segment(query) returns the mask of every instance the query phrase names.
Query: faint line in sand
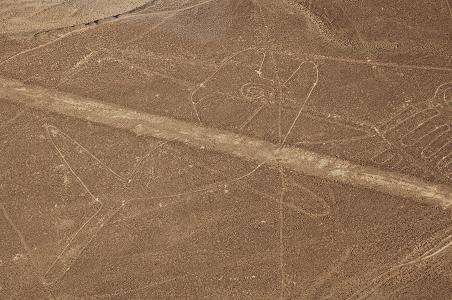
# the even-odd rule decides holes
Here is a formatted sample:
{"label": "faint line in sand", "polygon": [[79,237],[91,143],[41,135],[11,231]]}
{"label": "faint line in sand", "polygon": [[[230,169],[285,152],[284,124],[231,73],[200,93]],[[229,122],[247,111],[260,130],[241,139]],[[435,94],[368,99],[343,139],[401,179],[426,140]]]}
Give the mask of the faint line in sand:
{"label": "faint line in sand", "polygon": [[416,65],[406,64],[402,64],[391,62],[383,62],[368,60],[363,60],[344,57],[337,57],[317,54],[303,53],[299,54],[306,57],[311,57],[318,60],[332,61],[341,62],[352,64],[359,64],[372,66],[385,67],[405,69],[413,69],[422,70],[437,71],[452,72],[452,68],[448,67],[436,66]]}
{"label": "faint line in sand", "polygon": [[447,250],[452,244],[452,235],[449,234],[433,247],[428,250],[419,257],[407,261],[403,261],[399,264],[389,268],[383,273],[371,279],[370,283],[360,289],[350,296],[347,300],[357,299],[358,300],[362,300],[366,299],[372,295],[375,291],[393,278],[401,274],[403,268],[424,262],[433,258],[441,254]]}
{"label": "faint line in sand", "polygon": [[287,189],[286,184],[286,180],[283,168],[280,168],[281,189],[280,193],[279,204],[279,263],[281,280],[280,285],[280,299],[285,299],[285,291],[286,287],[285,276],[284,249],[285,251],[284,242],[284,199]]}
{"label": "faint line in sand", "polygon": [[[15,223],[10,216],[3,203],[0,203],[0,207],[5,218],[18,237],[22,246],[25,250],[29,259],[30,259],[33,268],[36,268],[36,263],[33,256],[32,251],[27,242],[24,235],[23,234],[16,225]],[[35,270],[32,271],[33,274],[39,281],[42,285],[51,300],[55,299],[52,293],[45,285],[43,279]]]}
{"label": "faint line in sand", "polygon": [[19,118],[23,115],[28,111],[28,108],[24,108],[26,109],[22,109],[16,113],[13,117],[2,123],[0,123],[0,132],[5,128],[6,128],[13,123]]}
{"label": "faint line in sand", "polygon": [[452,8],[450,3],[449,0],[445,0],[446,4],[447,5],[450,17],[452,20]]}
{"label": "faint line in sand", "polygon": [[139,161],[128,177],[123,177],[116,173],[88,150],[76,141],[53,126],[45,125],[45,129],[51,144],[56,151],[63,162],[70,171],[77,179],[84,189],[99,206],[95,213],[88,218],[76,232],[72,234],[67,244],[52,263],[43,277],[43,285],[49,286],[55,283],[63,277],[70,270],[72,266],[79,258],[85,250],[98,235],[101,230],[109,221],[113,217],[125,206],[128,200],[123,200],[121,204],[111,207],[111,203],[101,201],[93,194],[85,183],[70,164],[52,137],[52,135],[59,135],[72,142],[75,146],[80,148],[99,164],[103,168],[113,174],[120,182],[127,183],[131,182],[136,171],[140,166],[142,162],[150,156],[151,152],[165,145],[168,141],[163,142],[155,147]]}
{"label": "faint line in sand", "polygon": [[155,288],[168,283],[176,281],[178,279],[186,277],[187,276],[179,276],[177,277],[171,278],[163,280],[157,282],[153,282],[148,284],[145,284],[139,287],[133,289],[127,290],[118,290],[112,293],[89,296],[87,294],[87,297],[98,298],[109,298],[119,296],[123,296],[125,295],[134,293],[147,290],[148,289]]}
{"label": "faint line in sand", "polygon": [[298,112],[289,129],[285,135],[281,143],[282,148],[283,147],[286,141],[296,124],[302,113],[310,98],[312,93],[317,85],[319,81],[319,72],[317,64],[311,61],[303,61],[296,70],[289,78],[284,84],[285,84],[290,80],[291,80],[294,75],[305,63],[312,63],[315,71],[315,80],[312,84],[303,102],[300,107]]}
{"label": "faint line in sand", "polygon": [[5,207],[3,203],[0,203],[0,207],[2,211],[5,218],[13,229],[19,238],[20,241],[24,249],[26,250],[27,254],[31,260],[31,254],[32,252],[24,236],[17,226],[15,224],[11,218]]}
{"label": "faint line in sand", "polygon": [[277,166],[281,166],[307,175],[358,187],[370,189],[395,196],[418,200],[422,203],[447,208],[452,204],[452,188],[446,185],[434,184],[417,178],[354,163],[299,148],[281,147],[272,143],[231,132],[198,125],[170,118],[137,111],[114,105],[102,103],[88,98],[38,87],[25,85],[17,81],[0,78],[0,98],[9,101],[26,104],[31,107],[106,125],[111,127],[130,131],[140,135],[152,136],[159,139],[168,140],[172,139],[196,148],[204,147],[208,149],[251,161],[264,162]]}
{"label": "faint line in sand", "polygon": [[77,29],[64,34],[52,40],[34,47],[26,49],[15,54],[11,56],[0,62],[0,66],[1,66],[20,56],[51,45],[65,38],[73,35],[74,34],[88,30],[91,27],[82,27],[84,28]]}

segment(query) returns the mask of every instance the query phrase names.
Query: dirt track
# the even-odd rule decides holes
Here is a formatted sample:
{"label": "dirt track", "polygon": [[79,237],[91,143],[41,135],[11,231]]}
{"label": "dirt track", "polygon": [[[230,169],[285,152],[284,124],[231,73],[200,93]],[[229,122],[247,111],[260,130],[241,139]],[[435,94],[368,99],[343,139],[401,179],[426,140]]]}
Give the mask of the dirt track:
{"label": "dirt track", "polygon": [[449,1],[389,1],[219,0],[86,2],[76,1],[11,1],[0,4],[0,298],[11,299],[448,299],[452,298],[451,233],[452,145],[452,17]]}

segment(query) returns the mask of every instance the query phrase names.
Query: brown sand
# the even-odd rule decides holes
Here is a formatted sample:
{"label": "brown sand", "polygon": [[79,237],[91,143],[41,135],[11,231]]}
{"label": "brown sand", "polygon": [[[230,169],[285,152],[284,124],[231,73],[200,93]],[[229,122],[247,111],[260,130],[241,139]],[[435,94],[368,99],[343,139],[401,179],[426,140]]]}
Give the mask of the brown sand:
{"label": "brown sand", "polygon": [[[0,299],[452,299],[452,215],[449,207],[452,176],[452,15],[449,1],[369,1],[249,0],[61,1],[0,1],[0,286]],[[331,168],[353,170],[342,176],[331,174]]]}

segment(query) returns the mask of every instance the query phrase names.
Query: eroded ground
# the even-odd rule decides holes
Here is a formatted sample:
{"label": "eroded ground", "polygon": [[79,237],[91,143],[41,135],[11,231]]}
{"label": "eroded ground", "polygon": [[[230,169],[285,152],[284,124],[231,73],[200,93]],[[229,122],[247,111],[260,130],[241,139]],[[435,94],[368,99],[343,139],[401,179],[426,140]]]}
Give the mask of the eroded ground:
{"label": "eroded ground", "polygon": [[[305,175],[275,164],[237,158],[233,153],[221,153],[168,139],[159,139],[27,106],[21,103],[0,98],[0,294],[2,299],[434,299],[452,299],[452,215],[450,211],[405,198]],[[0,3],[0,76],[121,107],[219,129],[287,147],[297,147],[364,166],[415,177],[431,184],[452,187],[452,15],[449,1],[356,1],[246,0],[170,1],[145,1],[8,1]]]}

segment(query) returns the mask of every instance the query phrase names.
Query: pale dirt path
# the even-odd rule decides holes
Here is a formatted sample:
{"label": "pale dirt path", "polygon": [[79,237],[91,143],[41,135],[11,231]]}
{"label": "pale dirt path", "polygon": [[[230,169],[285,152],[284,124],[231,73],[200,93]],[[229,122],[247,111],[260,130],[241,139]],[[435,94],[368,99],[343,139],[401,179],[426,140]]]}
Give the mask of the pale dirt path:
{"label": "pale dirt path", "polygon": [[91,99],[38,87],[28,86],[20,82],[7,79],[0,78],[0,98],[19,103],[35,108],[106,125],[115,128],[131,131],[138,135],[146,135],[165,140],[175,140],[193,147],[199,147],[249,160],[276,165],[297,171],[307,175],[322,178],[328,180],[365,188],[396,196],[413,199],[424,203],[441,207],[447,209],[452,203],[452,188],[446,185],[433,184],[417,178],[382,170],[372,167],[359,165],[343,160],[298,148],[281,147],[271,143],[226,131],[200,126],[166,117],[140,112],[109,104],[101,103]]}

